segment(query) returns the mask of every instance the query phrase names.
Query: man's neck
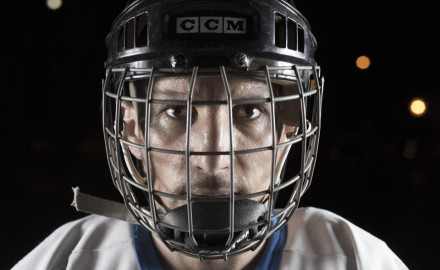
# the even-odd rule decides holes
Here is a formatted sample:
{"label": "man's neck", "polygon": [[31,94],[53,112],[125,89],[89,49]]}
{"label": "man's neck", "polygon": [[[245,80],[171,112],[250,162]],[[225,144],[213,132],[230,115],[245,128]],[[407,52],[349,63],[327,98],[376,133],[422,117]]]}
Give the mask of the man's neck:
{"label": "man's neck", "polygon": [[155,246],[159,259],[163,269],[170,270],[178,269],[179,270],[192,270],[207,269],[211,270],[230,269],[254,269],[258,262],[264,250],[264,243],[259,246],[256,251],[250,251],[237,256],[233,256],[226,261],[222,260],[206,260],[202,262],[199,260],[185,255],[178,252],[171,252],[156,236],[152,236],[154,246]]}

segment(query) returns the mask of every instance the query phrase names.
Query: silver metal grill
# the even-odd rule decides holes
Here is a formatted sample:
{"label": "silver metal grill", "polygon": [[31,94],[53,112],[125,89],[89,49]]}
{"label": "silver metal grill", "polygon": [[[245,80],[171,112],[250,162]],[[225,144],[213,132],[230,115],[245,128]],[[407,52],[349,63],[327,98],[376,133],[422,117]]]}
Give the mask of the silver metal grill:
{"label": "silver metal grill", "polygon": [[[259,71],[238,71],[221,66],[217,69],[192,67],[189,71],[169,68],[108,68],[103,87],[103,129],[108,160],[113,181],[116,187],[123,196],[126,206],[141,225],[163,240],[169,248],[200,259],[219,259],[240,254],[249,250],[254,250],[275,231],[282,227],[290,218],[297,207],[301,197],[310,185],[316,161],[320,130],[323,87],[319,66],[301,66],[294,65],[278,67],[271,66]],[[193,151],[191,141],[193,118],[192,109],[198,106],[227,106],[228,121],[229,151]],[[233,106],[270,103],[270,145],[241,149],[235,143]],[[190,159],[199,156],[229,156],[229,194],[220,196],[194,196],[191,189],[191,177]],[[179,106],[186,108],[185,133],[185,149],[170,149],[151,145],[151,129],[152,117],[151,112],[153,104]],[[268,189],[248,194],[237,193],[234,183],[235,175],[236,157],[242,155],[250,155],[267,151],[271,152],[270,164],[271,170]],[[186,190],[185,195],[167,193],[154,188],[153,153],[158,153],[174,156],[179,156],[185,158]],[[194,227],[193,206],[194,202],[221,202],[227,201],[229,206],[229,226],[216,230],[202,230]],[[227,240],[223,245],[230,248],[228,252],[201,251],[197,253],[191,252],[184,248],[185,244],[181,241],[164,237],[159,226],[188,233],[190,240],[194,246],[199,246],[195,234],[228,234]],[[175,76],[190,76],[187,100],[154,98],[155,79]],[[145,121],[143,128],[144,140],[139,143],[128,140],[125,133],[121,102],[129,102],[143,107]],[[234,99],[228,79],[232,76],[256,78],[266,82],[269,96],[264,98]],[[296,134],[292,134],[286,142],[277,142],[277,105],[288,106],[293,100],[300,106],[299,121]],[[261,200],[267,208],[267,215],[264,219],[244,227],[235,226],[235,202],[241,200]],[[222,78],[225,100],[192,100],[197,80],[207,76]],[[283,164],[277,167],[277,153],[294,145],[299,145],[299,171],[287,179],[278,180]],[[166,198],[184,203],[187,207],[187,227],[180,227],[162,222],[162,218],[167,211],[160,198]],[[263,227],[262,232],[252,239],[248,239],[237,248],[233,246],[234,235],[238,232],[256,227]],[[126,84],[140,80],[148,81],[145,97],[133,96]],[[276,94],[273,88],[276,82],[297,84],[298,92],[284,95]],[[292,190],[286,200],[286,204],[275,210],[275,194],[288,189]],[[136,165],[136,160],[130,153],[130,147],[139,149],[144,155],[144,164]],[[146,202],[142,202],[139,194],[145,194]]]}

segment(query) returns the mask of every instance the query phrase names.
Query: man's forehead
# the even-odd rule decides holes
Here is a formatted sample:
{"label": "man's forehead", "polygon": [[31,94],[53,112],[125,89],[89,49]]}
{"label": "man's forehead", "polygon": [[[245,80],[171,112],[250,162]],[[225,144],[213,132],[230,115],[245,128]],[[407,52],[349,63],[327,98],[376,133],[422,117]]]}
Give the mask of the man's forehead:
{"label": "man's forehead", "polygon": [[[227,79],[231,92],[235,94],[262,94],[262,90],[266,96],[268,91],[267,84],[263,78],[259,79],[247,76],[229,76]],[[161,77],[155,78],[154,90],[157,94],[176,93],[187,94],[189,90],[191,82],[191,77]],[[225,85],[221,77],[217,76],[202,76],[196,78],[195,85],[195,92],[204,91],[202,92],[208,91],[225,92]]]}

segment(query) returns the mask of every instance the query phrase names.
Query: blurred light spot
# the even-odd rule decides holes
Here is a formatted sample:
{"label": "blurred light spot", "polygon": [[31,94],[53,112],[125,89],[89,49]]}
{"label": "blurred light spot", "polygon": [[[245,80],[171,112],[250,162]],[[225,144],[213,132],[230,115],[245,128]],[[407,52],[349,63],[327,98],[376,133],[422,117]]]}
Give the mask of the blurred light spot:
{"label": "blurred light spot", "polygon": [[418,143],[417,142],[413,140],[408,140],[410,141],[407,141],[404,148],[402,153],[404,158],[410,160],[414,159],[416,155],[418,147]]}
{"label": "blurred light spot", "polygon": [[426,103],[421,99],[417,98],[417,99],[412,100],[410,104],[410,112],[415,116],[421,116],[425,114],[426,110]]}
{"label": "blurred light spot", "polygon": [[52,10],[56,10],[60,8],[62,4],[62,0],[47,0],[46,3],[48,8]]}
{"label": "blurred light spot", "polygon": [[359,56],[356,61],[356,66],[360,69],[365,70],[363,69],[368,69],[370,66],[371,62],[369,58],[370,57],[364,56]]}

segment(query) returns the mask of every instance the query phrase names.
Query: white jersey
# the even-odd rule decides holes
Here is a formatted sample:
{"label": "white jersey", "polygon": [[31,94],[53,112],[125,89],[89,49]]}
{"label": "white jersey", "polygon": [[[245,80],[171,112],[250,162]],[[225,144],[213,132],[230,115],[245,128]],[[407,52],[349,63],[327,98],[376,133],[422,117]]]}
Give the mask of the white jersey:
{"label": "white jersey", "polygon": [[[344,219],[330,212],[314,208],[300,208],[294,214],[288,225],[286,246],[283,252],[279,269],[321,270],[346,269],[387,270],[408,269],[394,253],[389,249],[385,243]],[[125,222],[95,215],[91,215],[66,224],[57,229],[38,246],[14,266],[13,270],[32,269],[43,269],[47,270],[58,269],[139,269],[132,236],[132,224]]]}

